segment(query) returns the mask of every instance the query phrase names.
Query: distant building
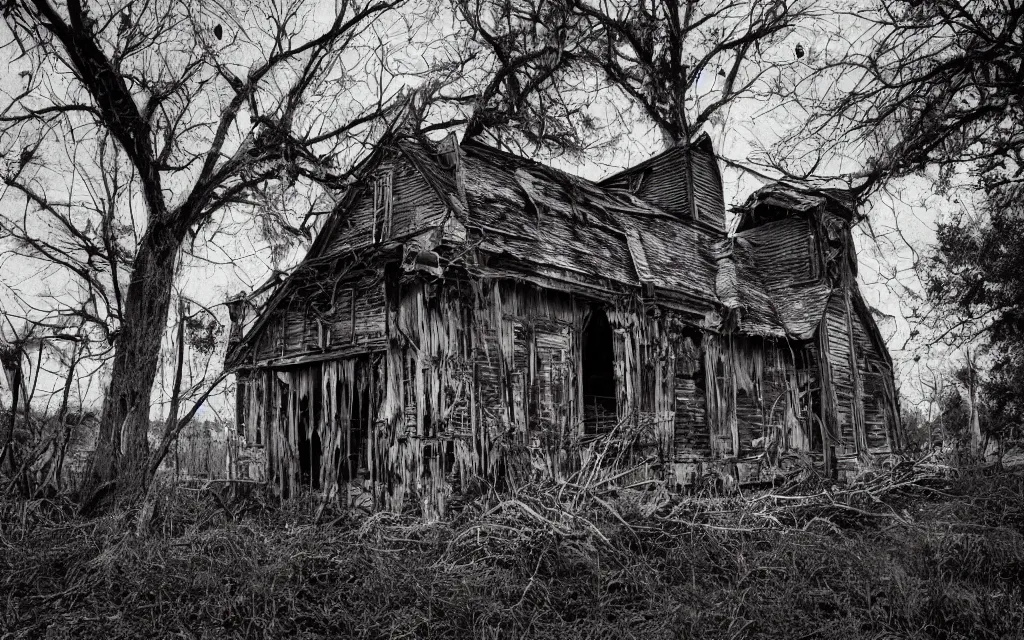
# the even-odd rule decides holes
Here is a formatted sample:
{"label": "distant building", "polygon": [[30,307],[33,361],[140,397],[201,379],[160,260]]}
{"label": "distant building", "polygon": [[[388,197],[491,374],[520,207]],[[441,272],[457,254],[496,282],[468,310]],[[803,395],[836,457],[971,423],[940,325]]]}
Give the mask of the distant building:
{"label": "distant building", "polygon": [[541,472],[558,476],[573,468],[587,442],[601,433],[628,432],[643,474],[682,486],[711,469],[745,482],[769,476],[788,452],[806,452],[834,470],[844,459],[866,459],[903,446],[890,356],[856,284],[852,200],[846,191],[782,182],[763,187],[738,209],[733,233],[727,233],[721,175],[708,137],[675,148],[597,184],[475,142],[431,141],[395,133],[374,150],[299,266],[285,278],[232,305],[232,340],[226,363],[238,376],[238,423],[249,444],[265,447],[269,480],[285,495],[304,482],[327,491],[367,483],[381,508],[397,508],[409,496],[418,499],[429,517],[441,513],[452,483],[500,474],[513,455],[528,459]]}

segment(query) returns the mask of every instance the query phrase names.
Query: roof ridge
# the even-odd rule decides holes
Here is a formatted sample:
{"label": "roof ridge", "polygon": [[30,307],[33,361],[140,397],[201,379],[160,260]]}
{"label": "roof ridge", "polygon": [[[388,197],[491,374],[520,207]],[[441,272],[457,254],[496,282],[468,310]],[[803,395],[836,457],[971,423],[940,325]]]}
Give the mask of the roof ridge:
{"label": "roof ridge", "polygon": [[557,176],[567,178],[569,181],[591,187],[595,187],[605,191],[605,188],[595,181],[568,172],[540,161],[510,152],[479,141],[475,139],[471,139],[460,143],[464,147],[468,145],[482,151],[504,156],[523,162],[532,167],[536,167],[545,172],[556,174]]}
{"label": "roof ridge", "polygon": [[[416,151],[426,151],[427,158],[420,158],[405,145],[399,143],[398,149],[408,160],[413,167],[440,199],[442,204],[446,207],[464,224],[468,221],[468,203],[463,201],[463,197],[459,191],[458,176],[444,176],[445,172],[451,171],[440,165],[432,156],[438,155],[438,146],[428,139],[416,139],[408,137],[411,142],[419,147]],[[442,176],[451,178],[452,185],[443,184]],[[427,161],[432,165],[428,168],[422,164]],[[454,192],[449,192],[449,186],[454,187]],[[457,147],[461,149],[460,143]]]}
{"label": "roof ridge", "polygon": [[673,153],[685,150],[687,147],[692,148],[708,147],[704,150],[715,156],[710,136],[707,132],[701,132],[692,141],[680,141],[665,149],[632,166],[622,169],[595,182],[601,186],[635,172],[645,169],[659,159]]}

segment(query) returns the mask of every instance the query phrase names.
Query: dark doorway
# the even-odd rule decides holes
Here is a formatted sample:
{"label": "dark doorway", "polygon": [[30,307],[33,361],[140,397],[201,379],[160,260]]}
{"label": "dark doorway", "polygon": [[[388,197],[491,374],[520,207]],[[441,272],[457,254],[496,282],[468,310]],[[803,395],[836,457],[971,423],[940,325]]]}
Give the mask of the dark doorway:
{"label": "dark doorway", "polygon": [[368,375],[370,368],[367,363],[361,361],[356,364],[355,396],[351,410],[350,427],[348,437],[348,456],[346,468],[342,470],[344,481],[365,481],[369,473],[368,444],[370,429],[373,418],[371,395],[371,387],[372,381]]}
{"label": "dark doorway", "polygon": [[[307,395],[299,400],[299,414],[298,433],[299,439],[298,448],[300,468],[300,479],[302,486],[315,490],[320,490],[320,479],[322,444],[319,433],[315,422],[318,418],[315,409],[320,406],[319,398],[315,397],[311,400]],[[319,392],[319,384],[314,387]]]}
{"label": "dark doorway", "polygon": [[582,335],[582,371],[584,430],[585,434],[593,434],[613,428],[617,419],[616,385],[614,370],[614,336],[606,314],[601,308],[593,308]]}

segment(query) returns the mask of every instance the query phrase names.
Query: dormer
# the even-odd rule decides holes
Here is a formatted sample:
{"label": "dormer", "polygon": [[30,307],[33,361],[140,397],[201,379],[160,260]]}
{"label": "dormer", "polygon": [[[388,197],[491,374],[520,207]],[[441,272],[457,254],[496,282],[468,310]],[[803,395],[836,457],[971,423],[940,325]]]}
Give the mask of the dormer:
{"label": "dormer", "polygon": [[691,144],[681,143],[648,160],[599,182],[602,187],[623,189],[669,213],[720,234],[725,235],[725,208],[722,178],[709,136],[702,134]]}
{"label": "dormer", "polygon": [[857,264],[851,230],[855,220],[854,198],[849,189],[821,186],[814,183],[786,180],[768,184],[752,194],[744,204],[733,209],[736,216],[733,236],[753,241],[761,258],[770,258],[778,268],[777,261],[799,261],[800,265],[788,263],[783,271],[797,275],[801,281],[817,281],[826,276],[829,283],[837,283],[843,276],[845,267],[851,275],[856,276]]}

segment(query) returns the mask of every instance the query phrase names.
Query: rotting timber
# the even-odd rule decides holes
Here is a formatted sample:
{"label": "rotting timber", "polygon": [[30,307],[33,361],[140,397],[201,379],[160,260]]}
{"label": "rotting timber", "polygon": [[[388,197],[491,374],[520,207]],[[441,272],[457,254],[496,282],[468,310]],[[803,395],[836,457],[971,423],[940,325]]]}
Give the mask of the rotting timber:
{"label": "rotting timber", "polygon": [[794,455],[816,460],[834,474],[903,446],[891,360],[856,283],[852,202],[846,191],[786,182],[767,184],[736,210],[732,233],[727,233],[721,177],[708,137],[677,147],[597,184],[475,142],[431,141],[395,133],[382,142],[361,167],[296,270],[230,305],[233,324],[227,363],[237,374],[237,424],[250,446],[265,448],[267,480],[283,496],[309,485],[329,496],[349,496],[350,487],[367,487],[375,508],[396,509],[414,499],[426,519],[443,516],[448,497],[476,477],[492,482],[513,463],[559,479],[578,467],[604,433],[626,434],[632,455],[616,457],[631,483],[647,478],[683,488],[710,473],[742,484],[769,478]]}

